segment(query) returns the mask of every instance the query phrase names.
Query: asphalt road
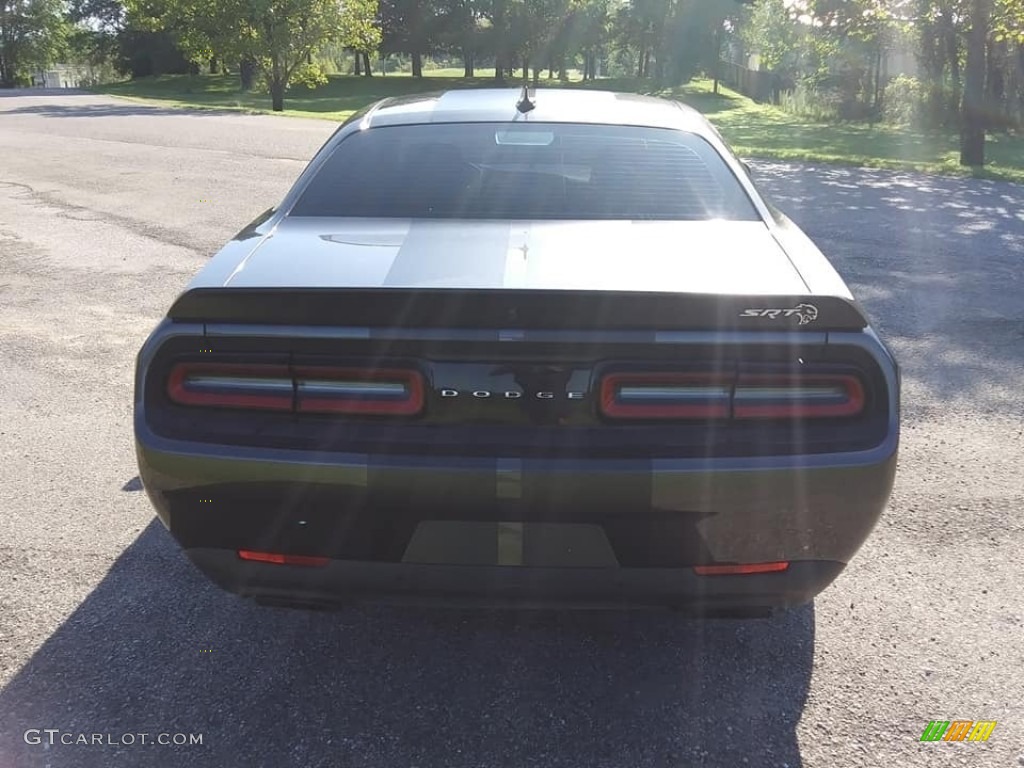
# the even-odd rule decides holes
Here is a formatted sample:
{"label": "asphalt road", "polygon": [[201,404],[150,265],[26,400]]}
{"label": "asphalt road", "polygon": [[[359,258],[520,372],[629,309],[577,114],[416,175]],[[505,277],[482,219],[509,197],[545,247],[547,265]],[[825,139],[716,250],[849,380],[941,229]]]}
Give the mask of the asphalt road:
{"label": "asphalt road", "polygon": [[[769,621],[696,623],[668,614],[529,614],[372,608],[317,614],[254,607],[216,590],[192,569],[154,518],[137,480],[131,438],[131,377],[134,353],[174,296],[221,242],[278,199],[333,127],[330,122],[154,109],[105,98],[61,93],[0,96],[0,768],[158,766],[602,767],[675,766],[1021,766],[1024,757],[1024,188],[1005,184],[788,164],[756,164],[761,185],[832,255],[903,362],[905,430],[897,485],[888,514],[845,574],[812,605]],[[27,728],[121,741],[129,734],[202,734],[202,745],[69,745],[25,742]],[[919,743],[925,724],[934,719],[998,720],[988,744]]]}

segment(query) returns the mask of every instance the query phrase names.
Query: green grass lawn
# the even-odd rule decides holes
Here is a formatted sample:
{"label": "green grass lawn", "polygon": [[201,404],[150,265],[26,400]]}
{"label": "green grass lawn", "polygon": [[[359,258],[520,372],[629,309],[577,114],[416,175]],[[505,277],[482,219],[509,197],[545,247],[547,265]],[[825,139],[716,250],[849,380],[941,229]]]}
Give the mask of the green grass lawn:
{"label": "green grass lawn", "polygon": [[[573,79],[568,86],[641,92],[670,97],[689,103],[709,117],[741,156],[918,170],[945,174],[972,175],[971,171],[958,166],[958,136],[948,132],[926,133],[884,125],[872,126],[861,123],[824,123],[797,117],[771,106],[759,104],[723,87],[719,95],[712,94],[710,81],[698,80],[681,87],[657,90],[644,81],[607,79],[585,84]],[[332,76],[328,84],[314,90],[294,89],[285,96],[286,115],[341,120],[368,103],[385,97],[455,88],[492,87],[492,77],[461,78],[461,70],[430,70],[422,80],[396,73],[371,77]],[[97,92],[180,107],[269,112],[269,95],[239,92],[236,75],[202,75],[147,78],[94,88]],[[986,150],[989,166],[975,175],[1024,183],[1024,137],[1002,135],[989,138]]]}
{"label": "green grass lawn", "polygon": [[673,96],[696,107],[711,120],[739,154],[744,156],[845,164],[873,167],[911,169],[936,173],[980,176],[1024,183],[1024,136],[997,135],[988,137],[986,148],[987,165],[983,172],[974,172],[959,165],[959,137],[953,132],[923,132],[881,124],[873,126],[851,122],[825,123],[798,117],[771,106],[759,104],[724,88],[718,97],[710,92],[710,83],[696,82],[682,88],[662,92],[658,95]]}

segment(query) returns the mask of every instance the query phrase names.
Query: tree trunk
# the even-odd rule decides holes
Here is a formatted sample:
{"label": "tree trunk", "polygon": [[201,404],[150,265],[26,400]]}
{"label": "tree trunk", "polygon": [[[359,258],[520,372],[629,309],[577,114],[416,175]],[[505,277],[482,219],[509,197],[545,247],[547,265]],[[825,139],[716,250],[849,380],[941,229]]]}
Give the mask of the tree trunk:
{"label": "tree trunk", "polygon": [[981,168],[984,164],[985,134],[985,117],[984,110],[985,100],[986,46],[990,8],[990,0],[971,0],[971,27],[967,37],[967,56],[963,92],[960,140],[960,165]]}
{"label": "tree trunk", "polygon": [[1006,92],[1005,72],[1004,68],[1008,54],[1006,43],[989,39],[988,45],[985,112],[988,119],[987,127],[992,130],[1001,130],[1009,127],[1009,110],[1005,100]]}
{"label": "tree trunk", "polygon": [[1014,119],[1018,124],[1018,128],[1024,128],[1024,45],[1020,45],[1017,51],[1016,64],[1014,68],[1014,78],[1016,85],[1015,91],[1016,95],[1012,112]]}
{"label": "tree trunk", "polygon": [[878,47],[874,61],[872,87],[872,96],[871,109],[869,117],[869,124],[872,124],[876,119],[880,119],[882,110],[883,80],[884,46],[881,40],[879,40]]}
{"label": "tree trunk", "polygon": [[364,73],[365,77],[372,77],[372,69],[369,54],[370,53],[364,52],[362,54]]}
{"label": "tree trunk", "polygon": [[219,73],[220,67],[219,62],[216,56],[212,56],[209,61],[209,72],[211,75],[215,75]]}
{"label": "tree trunk", "polygon": [[566,57],[562,56],[559,61],[559,65],[558,76],[559,80],[564,82],[568,80],[567,70],[565,58]]}
{"label": "tree trunk", "polygon": [[495,73],[494,78],[497,83],[504,83],[505,77],[505,68],[508,64],[505,60],[505,50],[503,45],[505,29],[506,5],[506,0],[494,0],[492,7],[492,14],[491,18],[494,35],[494,59]]}
{"label": "tree trunk", "polygon": [[353,75],[359,77],[362,73],[361,60],[362,56],[361,52],[356,51],[358,52],[354,52],[354,58]]}
{"label": "tree trunk", "polygon": [[471,78],[475,77],[475,64],[472,52],[464,48],[463,50],[464,70],[464,78]]}
{"label": "tree trunk", "polygon": [[645,51],[641,50],[638,55],[637,68],[637,78],[644,78],[644,63]]}
{"label": "tree trunk", "polygon": [[255,64],[250,58],[243,58],[239,64],[239,68],[240,84],[241,90],[247,92],[253,89],[255,77]]}
{"label": "tree trunk", "polygon": [[947,50],[946,57],[949,64],[952,81],[952,96],[949,106],[950,116],[956,119],[959,115],[959,105],[958,100],[962,91],[958,38],[955,29],[950,21],[946,41]]}
{"label": "tree trunk", "polygon": [[284,83],[280,81],[279,76],[274,76],[270,85],[270,90],[272,101],[272,110],[276,112],[283,111],[284,97]]}
{"label": "tree trunk", "polygon": [[538,86],[541,72],[541,67],[535,66],[533,70],[533,86],[536,87]]}
{"label": "tree trunk", "polygon": [[548,74],[547,79],[549,80],[554,79],[555,70],[554,69],[554,63],[553,59],[549,59],[548,64]]}
{"label": "tree trunk", "polygon": [[412,69],[412,76],[418,78],[422,78],[423,75],[422,70],[422,54],[418,52],[414,52],[411,57]]}
{"label": "tree trunk", "polygon": [[722,33],[723,24],[719,24],[715,34],[715,48],[713,70],[713,94],[719,95],[719,86],[721,63]]}
{"label": "tree trunk", "polygon": [[522,70],[523,78],[524,82],[529,80],[529,60],[528,56],[524,56],[522,63]]}

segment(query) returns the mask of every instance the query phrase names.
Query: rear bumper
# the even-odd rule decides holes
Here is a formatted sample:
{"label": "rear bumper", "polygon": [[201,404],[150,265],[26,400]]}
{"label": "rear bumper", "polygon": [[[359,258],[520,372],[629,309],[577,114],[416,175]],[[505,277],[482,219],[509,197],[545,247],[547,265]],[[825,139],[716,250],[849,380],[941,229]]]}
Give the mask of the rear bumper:
{"label": "rear bumper", "polygon": [[[872,531],[889,498],[896,467],[896,441],[862,454],[729,460],[551,461],[393,457],[267,451],[169,442],[137,430],[137,450],[141,477],[159,516],[191,558],[209,577],[229,590],[260,597],[318,602],[355,597],[441,599],[578,604],[685,604],[740,608],[796,604],[810,599],[834,579]],[[602,529],[614,554],[613,567],[590,568],[568,561],[564,567],[504,566],[488,554],[470,566],[402,561],[419,524],[429,521],[505,522],[579,524]],[[743,576],[696,576],[693,564],[790,561],[786,572]],[[241,561],[235,552],[240,549],[329,557],[329,566],[308,568]]]}
{"label": "rear bumper", "polygon": [[377,602],[482,606],[598,608],[677,607],[686,610],[724,612],[759,612],[806,603],[835,579],[844,567],[840,562],[808,561],[791,564],[786,572],[740,576],[699,577],[690,569],[644,568],[534,568],[459,566],[332,561],[321,568],[243,562],[232,550],[190,549],[187,556],[210,578],[225,590],[273,603],[317,607],[367,599]]}

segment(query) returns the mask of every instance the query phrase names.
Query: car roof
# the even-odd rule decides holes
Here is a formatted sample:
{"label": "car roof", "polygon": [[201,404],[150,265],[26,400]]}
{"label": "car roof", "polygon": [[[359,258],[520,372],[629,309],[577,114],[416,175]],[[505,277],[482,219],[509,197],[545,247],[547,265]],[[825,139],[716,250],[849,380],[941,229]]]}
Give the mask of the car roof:
{"label": "car roof", "polygon": [[531,88],[529,92],[534,109],[522,115],[516,108],[522,92],[521,88],[462,89],[389,98],[378,102],[356,117],[362,128],[429,123],[462,122],[545,122],[607,124],[677,129],[708,136],[714,132],[711,126],[699,112],[688,106],[670,100],[630,93],[583,89],[551,88]]}

